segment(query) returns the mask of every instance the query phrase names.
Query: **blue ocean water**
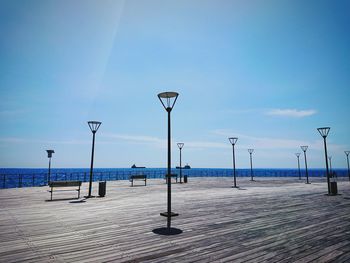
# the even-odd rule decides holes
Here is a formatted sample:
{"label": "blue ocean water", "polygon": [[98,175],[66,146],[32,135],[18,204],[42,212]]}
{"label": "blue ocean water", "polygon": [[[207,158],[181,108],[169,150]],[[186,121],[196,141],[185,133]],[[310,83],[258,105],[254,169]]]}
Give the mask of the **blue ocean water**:
{"label": "blue ocean water", "polygon": [[[39,168],[35,169],[23,168],[0,168],[0,188],[7,188],[26,187],[47,185],[48,177],[48,168]],[[93,181],[128,180],[131,175],[139,174],[143,174],[147,175],[147,178],[163,178],[168,170],[165,168],[138,168],[134,169],[130,168],[94,168]],[[89,181],[89,168],[69,168],[59,169],[53,168],[51,171],[51,176],[50,180],[74,180]],[[233,176],[233,169],[217,168],[192,168],[190,169],[182,169],[182,175],[186,175],[189,177],[229,177]],[[298,169],[253,169],[254,177],[299,177]],[[309,177],[326,177],[326,169],[308,169]],[[250,169],[236,169],[236,177],[246,177],[250,176]],[[338,177],[342,177],[347,176],[347,169],[332,169],[336,173]],[[179,169],[172,169],[172,173],[179,174]],[[301,175],[304,179],[305,176],[305,170],[301,169]]]}

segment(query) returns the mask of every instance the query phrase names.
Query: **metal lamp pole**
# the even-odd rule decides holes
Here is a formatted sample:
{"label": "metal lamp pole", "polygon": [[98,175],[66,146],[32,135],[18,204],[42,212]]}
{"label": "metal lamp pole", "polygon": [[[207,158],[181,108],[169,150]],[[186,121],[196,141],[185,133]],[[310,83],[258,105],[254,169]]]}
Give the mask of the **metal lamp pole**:
{"label": "metal lamp pole", "polygon": [[55,153],[54,150],[46,150],[48,155],[49,161],[49,166],[48,171],[47,182],[49,183],[51,180],[50,175],[51,177],[51,162],[52,154]]}
{"label": "metal lamp pole", "polygon": [[328,165],[327,151],[326,138],[328,135],[330,128],[331,127],[322,127],[317,129],[322,137],[323,137],[324,141],[325,157],[326,164],[327,180],[328,192],[329,196],[331,194],[330,183],[330,175]]}
{"label": "metal lamp pole", "polygon": [[349,182],[350,180],[350,174],[349,159],[349,155],[350,151],[344,151],[344,153],[345,153],[347,157],[347,162],[348,172]]}
{"label": "metal lamp pole", "polygon": [[332,156],[328,156],[329,164],[329,168],[331,176],[332,174]]}
{"label": "metal lamp pole", "polygon": [[92,149],[91,160],[90,172],[89,185],[89,189],[88,196],[86,196],[86,198],[90,198],[92,197],[91,193],[92,189],[93,171],[94,152],[95,139],[95,135],[101,124],[101,122],[97,121],[88,121],[88,124],[92,133],[93,133]]}
{"label": "metal lamp pole", "polygon": [[254,181],[253,176],[252,160],[252,154],[254,151],[254,149],[248,149],[248,151],[250,155],[250,161],[251,175],[251,181]]}
{"label": "metal lamp pole", "polygon": [[308,169],[307,165],[306,152],[308,148],[308,146],[301,146],[301,150],[302,149],[304,153],[305,165],[306,176],[307,180],[306,184],[310,184],[308,176]]}
{"label": "metal lamp pole", "polygon": [[235,159],[235,153],[234,148],[236,141],[237,143],[238,138],[236,137],[232,137],[230,138],[229,139],[230,143],[232,144],[233,154],[233,172],[234,180],[234,184],[233,188],[238,188],[236,184],[236,174]]}
{"label": "metal lamp pole", "polygon": [[299,180],[301,180],[301,174],[300,167],[300,163],[299,156],[300,158],[300,153],[295,153],[296,156],[298,161],[298,168]]}
{"label": "metal lamp pole", "polygon": [[177,145],[180,151],[180,183],[182,183],[182,149],[184,145],[184,143],[177,143]]}
{"label": "metal lamp pole", "polygon": [[167,212],[161,213],[159,214],[162,216],[167,217],[167,234],[172,234],[171,221],[171,217],[176,216],[178,216],[178,214],[173,212],[171,212],[171,123],[170,114],[175,104],[179,94],[175,92],[164,92],[157,95],[164,108],[167,111],[168,115],[168,151],[167,172]]}

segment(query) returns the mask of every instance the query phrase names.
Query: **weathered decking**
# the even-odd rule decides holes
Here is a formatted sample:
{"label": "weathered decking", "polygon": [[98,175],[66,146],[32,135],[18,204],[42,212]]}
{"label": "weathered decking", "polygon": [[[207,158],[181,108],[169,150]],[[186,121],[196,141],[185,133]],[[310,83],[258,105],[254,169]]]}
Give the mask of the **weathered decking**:
{"label": "weathered decking", "polygon": [[[326,196],[327,189],[324,180],[311,178],[312,184],[308,185],[296,179],[260,178],[251,183],[248,178],[237,178],[241,190],[230,188],[232,178],[189,178],[189,184],[173,184],[173,210],[181,215],[173,219],[172,225],[183,230],[182,234],[175,236],[162,236],[152,233],[153,229],[166,226],[166,219],[158,214],[166,211],[166,186],[163,180],[150,179],[148,186],[130,187],[129,181],[107,182],[106,197],[83,200],[65,199],[54,201],[49,201],[48,187],[41,187],[0,190],[0,262],[122,262],[126,261],[143,262],[310,262],[350,262],[350,183],[344,178],[338,185],[340,196]],[[54,199],[77,196],[74,192],[55,193]],[[82,197],[86,194],[87,184],[83,184]],[[98,186],[94,184],[93,190],[96,195]]]}

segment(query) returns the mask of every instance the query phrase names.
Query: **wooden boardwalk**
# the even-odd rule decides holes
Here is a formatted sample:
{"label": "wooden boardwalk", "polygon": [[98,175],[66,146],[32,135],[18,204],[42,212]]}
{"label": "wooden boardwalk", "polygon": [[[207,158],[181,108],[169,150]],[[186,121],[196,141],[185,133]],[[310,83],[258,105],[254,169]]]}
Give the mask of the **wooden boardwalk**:
{"label": "wooden boardwalk", "polygon": [[[64,192],[54,193],[54,201],[49,201],[48,187],[40,187],[0,190],[0,262],[174,262],[350,262],[350,182],[345,179],[337,183],[341,195],[333,196],[325,195],[327,191],[325,180],[311,178],[312,184],[308,185],[298,179],[260,178],[251,183],[248,178],[238,178],[239,189],[231,188],[232,178],[189,178],[189,184],[173,184],[173,211],[181,214],[172,221],[173,226],[182,230],[182,234],[174,236],[163,236],[152,233],[153,229],[166,226],[166,219],[158,214],[166,211],[166,187],[164,180],[154,179],[148,180],[147,186],[130,187],[130,183],[126,181],[107,182],[107,197],[75,200],[64,198],[76,197],[76,192]],[[82,197],[87,193],[87,184],[83,184]],[[93,190],[96,194],[98,186],[94,184]]]}

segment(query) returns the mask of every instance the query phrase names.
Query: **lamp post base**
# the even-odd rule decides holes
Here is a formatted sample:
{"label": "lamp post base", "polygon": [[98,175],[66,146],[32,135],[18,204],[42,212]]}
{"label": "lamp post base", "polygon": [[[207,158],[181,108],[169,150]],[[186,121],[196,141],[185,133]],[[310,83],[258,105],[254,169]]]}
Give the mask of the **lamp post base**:
{"label": "lamp post base", "polygon": [[305,182],[305,184],[312,184],[309,182]]}
{"label": "lamp post base", "polygon": [[238,190],[239,186],[233,186],[230,188],[237,188]]}
{"label": "lamp post base", "polygon": [[[170,213],[170,217],[174,217],[180,215],[178,213],[172,212]],[[165,217],[169,217],[168,212],[162,212],[164,213],[160,213],[160,215]]]}

